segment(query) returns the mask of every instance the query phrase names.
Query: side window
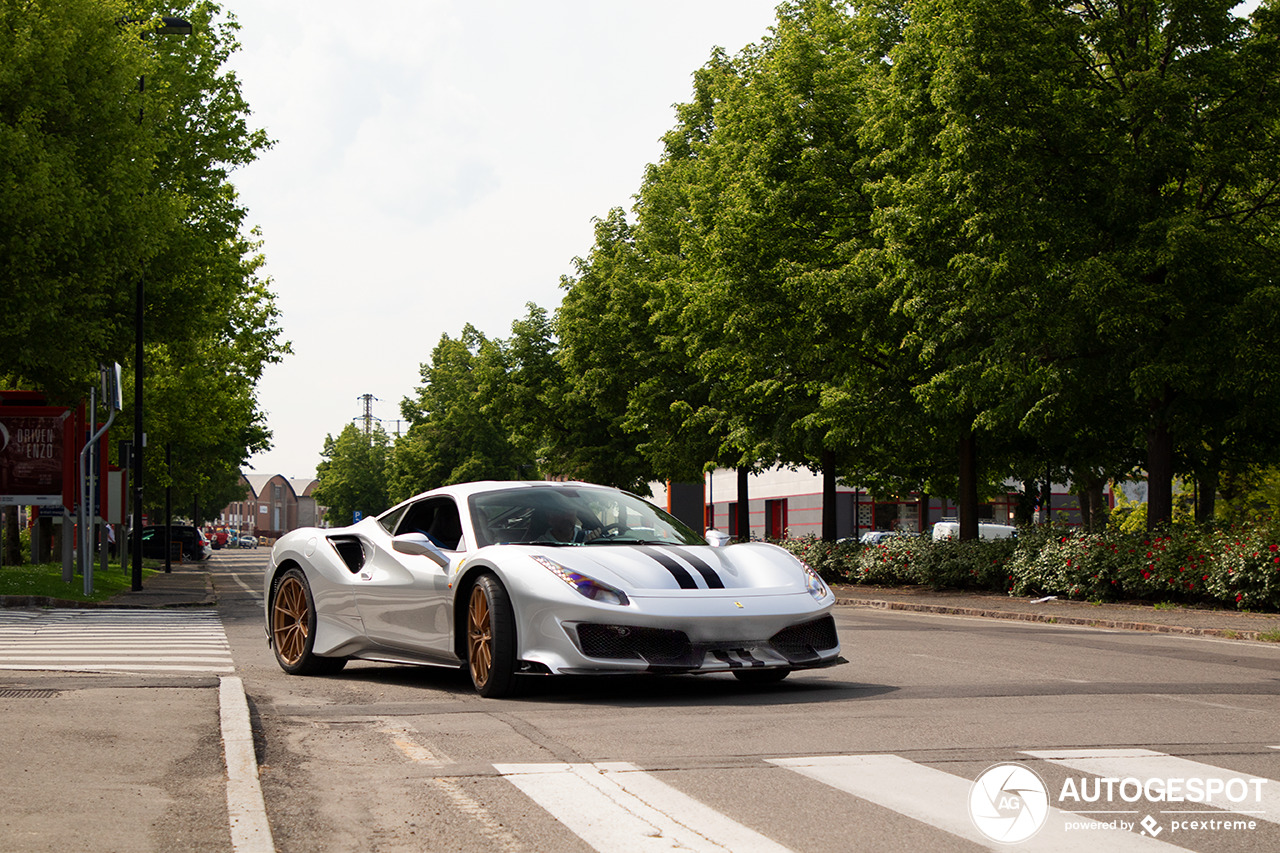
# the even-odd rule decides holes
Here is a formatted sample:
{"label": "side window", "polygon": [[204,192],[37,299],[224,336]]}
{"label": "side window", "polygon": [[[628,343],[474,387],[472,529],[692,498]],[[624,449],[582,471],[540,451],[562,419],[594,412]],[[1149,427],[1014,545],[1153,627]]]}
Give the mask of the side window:
{"label": "side window", "polygon": [[395,533],[396,527],[408,507],[405,505],[391,510],[378,517],[379,524],[390,534]]}
{"label": "side window", "polygon": [[401,518],[395,531],[396,535],[413,532],[421,532],[440,548],[451,551],[458,550],[462,536],[462,531],[459,514],[455,502],[450,498],[428,498],[410,505]]}

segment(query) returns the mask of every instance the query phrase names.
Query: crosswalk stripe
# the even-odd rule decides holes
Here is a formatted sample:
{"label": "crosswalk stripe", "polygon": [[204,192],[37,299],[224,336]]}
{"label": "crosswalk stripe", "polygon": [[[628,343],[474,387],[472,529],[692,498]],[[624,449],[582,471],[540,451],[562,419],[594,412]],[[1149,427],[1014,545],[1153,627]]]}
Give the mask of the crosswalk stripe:
{"label": "crosswalk stripe", "polygon": [[[676,849],[692,851],[764,851],[782,853],[788,849],[687,795],[629,762],[599,762],[595,763],[495,764],[495,770],[595,850],[624,853],[654,853]],[[1051,852],[1102,849],[1110,851],[1172,851],[1185,849],[1160,836],[1163,815],[1204,819],[1228,810],[1240,818],[1280,823],[1280,783],[1151,750],[1150,749],[1091,749],[1026,750],[1021,754],[1106,779],[1216,779],[1243,801],[1237,788],[1248,791],[1248,802],[1232,802],[1224,789],[1208,803],[1193,803],[1194,811],[1180,812],[1177,802],[1161,802],[1137,828],[1132,824],[1154,804],[1121,802],[1130,829],[1107,826],[1117,811],[1099,812],[1083,807],[1078,811],[1049,807],[1044,825],[1037,834],[1016,844],[1019,850]],[[1009,851],[1012,845],[991,840],[976,826],[968,805],[975,781],[898,755],[867,754],[765,759],[766,763],[786,769],[992,851]]]}
{"label": "crosswalk stripe", "polygon": [[[1122,779],[1132,777],[1142,781],[1153,779],[1162,781],[1171,779],[1184,780],[1192,779],[1224,781],[1224,769],[1146,749],[1098,749],[1025,750],[1024,754],[1100,777]],[[1254,785],[1246,783],[1241,790],[1243,794],[1239,802],[1233,801],[1228,791],[1221,791],[1204,805],[1274,823],[1280,823],[1280,783],[1265,779],[1265,784]],[[1231,774],[1242,779],[1260,779],[1249,774]]]}
{"label": "crosswalk stripe", "polygon": [[653,853],[674,849],[713,853],[788,853],[788,849],[738,823],[626,762],[587,764],[494,764],[498,772],[596,850],[620,853]]}
{"label": "crosswalk stripe", "polygon": [[158,612],[102,608],[47,611],[0,611],[0,669],[10,670],[134,672],[229,673],[235,672],[229,644],[219,617],[213,612]]}
{"label": "crosswalk stripe", "polygon": [[[774,759],[769,762],[970,841],[990,850],[1007,850],[1011,847],[993,842],[979,831],[969,816],[967,803],[973,782],[896,755],[848,755]],[[1038,834],[1016,845],[1019,851],[1079,851],[1085,844],[1078,835],[1074,837],[1067,830],[1067,823],[1082,820],[1079,816],[1051,807],[1046,822]],[[1091,843],[1111,851],[1149,851],[1182,849],[1132,832],[1104,830],[1090,834]]]}

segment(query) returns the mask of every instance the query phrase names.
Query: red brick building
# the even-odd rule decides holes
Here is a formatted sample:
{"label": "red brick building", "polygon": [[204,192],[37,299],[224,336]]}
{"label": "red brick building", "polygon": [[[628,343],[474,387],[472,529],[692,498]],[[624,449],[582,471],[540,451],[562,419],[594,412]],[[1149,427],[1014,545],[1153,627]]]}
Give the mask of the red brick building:
{"label": "red brick building", "polygon": [[215,523],[248,536],[265,537],[270,543],[286,532],[300,527],[319,526],[323,516],[323,508],[317,506],[312,493],[318,481],[314,479],[290,479],[281,475],[241,474],[241,480],[246,488],[246,499],[227,505]]}

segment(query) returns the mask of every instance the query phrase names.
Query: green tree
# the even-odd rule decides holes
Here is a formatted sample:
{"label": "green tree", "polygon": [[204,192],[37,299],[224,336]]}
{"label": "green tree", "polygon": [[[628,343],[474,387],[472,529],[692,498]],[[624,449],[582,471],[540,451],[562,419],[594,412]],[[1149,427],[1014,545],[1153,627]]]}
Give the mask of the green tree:
{"label": "green tree", "polygon": [[433,351],[430,362],[421,366],[422,385],[417,390],[417,397],[403,399],[401,407],[404,418],[411,424],[407,432],[396,442],[391,489],[396,501],[442,485],[485,479],[536,479],[539,474],[535,458],[513,432],[510,412],[512,356],[505,342],[490,340],[468,323],[456,340],[445,334]]}
{"label": "green tree", "polygon": [[[651,301],[657,286],[649,279],[650,265],[636,244],[635,231],[620,208],[595,223],[595,243],[587,257],[575,259],[577,276],[562,278],[564,296],[554,321],[560,345],[559,358],[564,374],[560,428],[554,432],[548,463],[555,473],[647,494],[650,480],[670,475],[673,466],[664,438],[668,434],[647,415],[650,410],[662,416],[661,405],[645,406],[640,403],[669,390],[674,366],[669,352],[663,351],[656,337]],[[702,456],[682,457],[684,466],[700,471]]]}
{"label": "green tree", "polygon": [[770,36],[731,59],[718,51],[695,76],[693,101],[678,108],[679,125],[666,135],[663,161],[649,170],[636,208],[646,245],[668,260],[658,324],[683,351],[696,381],[682,385],[683,430],[718,437],[708,461],[753,469],[778,462],[823,471],[828,513],[823,535],[835,536],[835,472],[872,478],[891,462],[883,452],[911,430],[877,430],[883,412],[911,403],[897,377],[898,331],[890,321],[878,270],[854,262],[867,247],[877,245],[867,184],[873,165],[859,138],[867,87],[887,69],[887,52],[897,39],[896,5],[879,3],[854,10],[827,0],[799,0],[782,5]]}
{"label": "green tree", "polygon": [[317,466],[317,484],[312,494],[318,504],[328,508],[326,517],[330,524],[340,526],[353,523],[356,511],[365,516],[380,514],[392,505],[388,485],[389,461],[392,452],[390,439],[380,425],[375,425],[370,433],[366,433],[353,424],[348,424],[337,436],[327,435],[321,452],[322,460]]}
{"label": "green tree", "polygon": [[155,34],[161,6],[103,0],[34,0],[0,7],[0,218],[0,382],[46,390],[59,402],[76,403],[96,380],[98,363],[127,364],[126,410],[118,419],[117,436],[131,424],[137,282],[145,281],[145,426],[149,438],[145,469],[148,509],[157,510],[169,481],[164,464],[165,447],[170,444],[183,464],[172,484],[184,506],[198,495],[208,507],[234,489],[242,462],[269,443],[269,432],[254,395],[263,367],[287,353],[269,283],[260,276],[259,237],[246,232],[246,212],[230,182],[231,169],[252,161],[269,143],[264,133],[247,126],[248,107],[225,61],[236,48],[236,21],[211,2],[164,4],[163,12],[189,19],[195,31],[187,37]]}
{"label": "green tree", "polygon": [[[1106,427],[1145,445],[1153,525],[1170,520],[1173,474],[1227,413],[1257,390],[1222,366],[1238,363],[1237,350],[1262,335],[1271,347],[1255,374],[1274,375],[1272,268],[1278,109],[1274,98],[1256,96],[1275,87],[1275,14],[1264,5],[1251,26],[1230,14],[1233,3],[1216,0],[1058,5],[1019,1],[922,0],[916,4],[877,109],[873,136],[891,167],[880,188],[879,215],[903,296],[898,305],[915,330],[911,342],[926,374],[915,392],[932,416],[951,419],[972,450],[985,440],[998,469],[1019,432],[1055,422],[1049,412],[1087,420],[1098,400],[1119,401],[1120,413],[1107,415]],[[1072,456],[1087,460],[1099,447],[1091,442]]]}
{"label": "green tree", "polygon": [[139,77],[151,71],[159,60],[137,36],[140,26],[121,27],[126,4],[91,0],[37,0],[0,5],[0,232],[0,370],[7,380],[40,387],[62,402],[74,402],[95,379],[99,362],[124,360],[132,326],[132,287],[139,261],[157,253],[161,235],[180,218],[180,208],[170,196],[144,192],[161,145],[150,127],[139,124],[136,93]]}

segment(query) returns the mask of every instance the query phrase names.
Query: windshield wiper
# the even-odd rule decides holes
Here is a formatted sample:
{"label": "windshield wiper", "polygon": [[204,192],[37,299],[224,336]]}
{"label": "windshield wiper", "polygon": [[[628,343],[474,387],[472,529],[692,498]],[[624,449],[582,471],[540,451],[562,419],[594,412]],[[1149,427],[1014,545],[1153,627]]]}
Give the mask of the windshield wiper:
{"label": "windshield wiper", "polygon": [[601,537],[585,543],[588,545],[657,545],[670,544],[666,540],[652,539],[646,539],[631,537],[608,538]]}

